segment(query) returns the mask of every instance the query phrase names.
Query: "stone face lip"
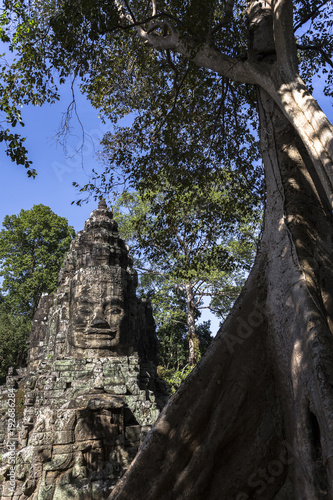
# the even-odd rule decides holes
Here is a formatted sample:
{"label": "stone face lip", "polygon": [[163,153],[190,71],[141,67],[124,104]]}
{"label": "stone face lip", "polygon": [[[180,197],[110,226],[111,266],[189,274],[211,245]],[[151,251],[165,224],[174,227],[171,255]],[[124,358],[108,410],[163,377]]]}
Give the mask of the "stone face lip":
{"label": "stone face lip", "polygon": [[83,229],[73,241],[60,272],[58,288],[54,294],[42,297],[33,320],[28,353],[28,366],[17,374],[11,373],[6,386],[0,387],[0,451],[3,455],[0,476],[7,478],[0,487],[0,500],[10,498],[10,464],[8,424],[8,398],[12,387],[16,387],[19,412],[17,417],[20,430],[16,450],[16,483],[15,498],[37,500],[82,499],[80,492],[84,491],[87,499],[94,500],[107,499],[113,487],[126,470],[135,456],[141,443],[167,400],[167,391],[156,376],[157,346],[154,323],[150,302],[136,298],[137,276],[126,244],[119,236],[118,227],[106,205],[105,200],[101,199],[97,209],[92,212]]}

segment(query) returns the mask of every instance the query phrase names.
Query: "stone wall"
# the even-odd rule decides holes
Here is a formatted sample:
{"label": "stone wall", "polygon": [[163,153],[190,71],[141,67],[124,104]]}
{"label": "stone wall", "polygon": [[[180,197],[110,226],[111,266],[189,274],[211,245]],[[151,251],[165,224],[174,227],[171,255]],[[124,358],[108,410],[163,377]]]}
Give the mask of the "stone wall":
{"label": "stone wall", "polygon": [[[7,477],[1,498],[38,498],[48,499],[81,498],[98,499],[107,498],[113,486],[125,471],[137,453],[140,444],[159,414],[159,408],[165,403],[165,392],[157,387],[153,366],[141,366],[137,355],[108,358],[72,360],[74,358],[40,361],[33,373],[13,377],[16,395],[21,399],[16,401],[16,409],[25,408],[17,422],[16,432],[18,440],[16,451],[16,480],[15,495],[10,494],[10,462],[5,460],[12,455],[6,453],[7,439],[2,449],[4,463],[0,474]],[[1,389],[2,426],[0,437],[6,439],[8,388],[4,385]],[[156,399],[155,394],[160,394],[160,400]]]}

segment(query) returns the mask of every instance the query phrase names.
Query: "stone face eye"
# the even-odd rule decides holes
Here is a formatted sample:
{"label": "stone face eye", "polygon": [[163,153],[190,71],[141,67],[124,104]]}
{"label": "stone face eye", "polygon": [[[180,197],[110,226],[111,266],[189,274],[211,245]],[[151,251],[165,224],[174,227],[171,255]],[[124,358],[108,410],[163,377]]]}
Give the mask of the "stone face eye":
{"label": "stone face eye", "polygon": [[122,311],[120,309],[116,308],[113,308],[110,310],[111,314],[121,314]]}

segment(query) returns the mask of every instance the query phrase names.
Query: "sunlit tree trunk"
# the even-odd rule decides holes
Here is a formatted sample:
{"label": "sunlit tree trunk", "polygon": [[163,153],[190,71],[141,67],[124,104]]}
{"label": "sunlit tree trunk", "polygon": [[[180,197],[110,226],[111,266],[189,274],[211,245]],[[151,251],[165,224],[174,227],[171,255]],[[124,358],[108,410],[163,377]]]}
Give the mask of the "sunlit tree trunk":
{"label": "sunlit tree trunk", "polygon": [[292,126],[286,122],[270,98],[260,90],[261,137],[268,189],[267,200],[266,230],[269,235],[267,242],[263,242],[268,249],[266,270],[268,279],[266,304],[269,346],[272,353],[278,392],[281,399],[285,440],[292,446],[294,459],[288,468],[288,477],[294,489],[294,494],[286,498],[309,499],[333,498],[332,454],[333,398],[333,349],[332,326],[333,260],[332,244],[333,238],[331,208],[320,180],[305,148]]}
{"label": "sunlit tree trunk", "polygon": [[186,302],[186,306],[187,322],[188,332],[187,336],[189,344],[189,362],[191,366],[196,365],[199,359],[199,353],[200,355],[199,346],[199,339],[197,338],[195,324],[195,299],[192,288],[191,284],[185,284]]}

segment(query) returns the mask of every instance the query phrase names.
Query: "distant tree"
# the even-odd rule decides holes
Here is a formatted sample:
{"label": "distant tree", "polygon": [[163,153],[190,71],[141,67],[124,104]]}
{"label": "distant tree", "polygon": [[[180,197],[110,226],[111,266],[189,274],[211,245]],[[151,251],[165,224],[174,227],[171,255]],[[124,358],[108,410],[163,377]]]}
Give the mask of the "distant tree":
{"label": "distant tree", "polygon": [[4,379],[9,366],[23,366],[27,348],[26,342],[31,329],[31,321],[42,293],[50,293],[56,288],[58,273],[71,241],[75,234],[74,230],[68,223],[66,219],[57,215],[48,207],[40,204],[29,210],[21,210],[18,215],[7,215],[3,222],[3,228],[0,232],[0,275],[3,279],[0,291],[0,380]]}
{"label": "distant tree", "polygon": [[0,310],[0,383],[3,383],[10,366],[16,367],[21,366],[24,364],[27,348],[27,341],[31,328],[31,321],[26,317],[22,315],[14,315],[1,309]]}
{"label": "distant tree", "polygon": [[13,313],[26,316],[31,319],[35,312],[42,293],[51,292],[56,288],[58,273],[71,241],[75,234],[73,227],[69,226],[66,219],[55,214],[49,207],[39,204],[28,210],[21,210],[19,215],[6,215],[3,222],[3,228],[0,232],[0,275],[3,279],[1,290],[5,299],[5,307]]}
{"label": "distant tree", "polygon": [[[211,304],[203,305],[202,300],[205,296],[211,300],[218,294],[219,299],[214,298],[214,308],[218,303],[225,308],[226,302],[230,306],[237,296],[238,288],[233,282],[233,275],[239,279],[240,274],[249,269],[252,263],[256,247],[255,242],[260,220],[260,211],[258,205],[250,210],[228,192],[228,183],[231,173],[221,169],[219,177],[215,174],[202,185],[192,186],[187,189],[172,184],[162,177],[159,185],[141,195],[136,192],[124,192],[118,199],[115,208],[115,219],[120,222],[120,229],[125,239],[129,240],[137,258],[136,264],[142,275],[141,283],[149,292],[155,311],[155,317],[168,317],[176,321],[175,314],[185,314],[190,365],[195,365],[200,357],[199,340],[196,329],[196,320],[200,315],[200,308],[211,308]],[[184,301],[180,309],[174,306],[175,299]]]}
{"label": "distant tree", "polygon": [[[138,293],[150,299],[156,324],[158,341],[159,341],[159,358],[158,375],[166,381],[174,392],[194,367],[190,360],[190,354],[188,334],[187,315],[187,307],[185,295],[178,287],[171,286],[163,276],[146,273],[141,275],[140,284]],[[206,350],[213,338],[210,328],[210,321],[206,321],[202,323],[198,324],[201,316],[201,311],[197,308],[195,311],[195,325],[196,337],[198,341],[195,361],[199,360]]]}

